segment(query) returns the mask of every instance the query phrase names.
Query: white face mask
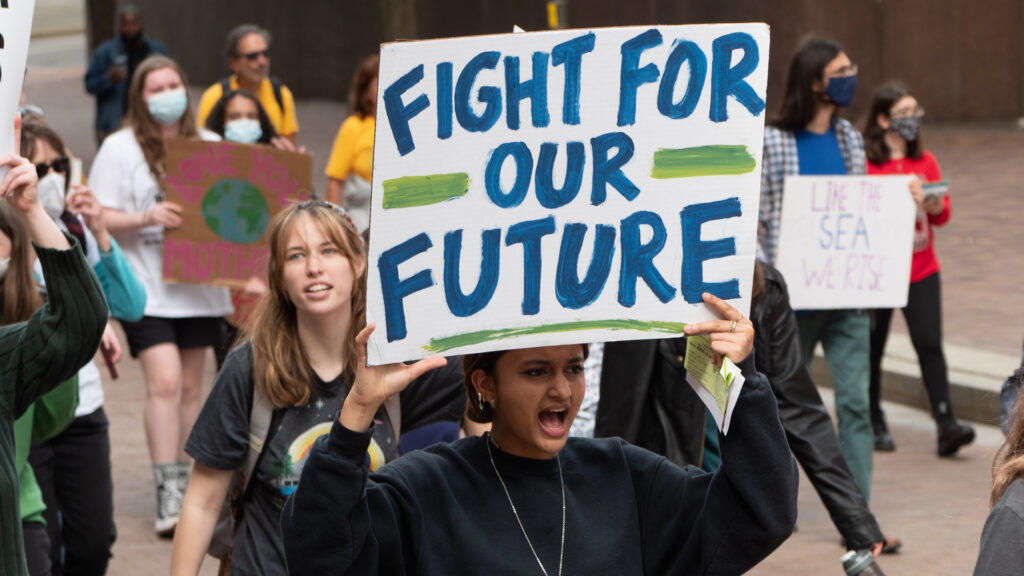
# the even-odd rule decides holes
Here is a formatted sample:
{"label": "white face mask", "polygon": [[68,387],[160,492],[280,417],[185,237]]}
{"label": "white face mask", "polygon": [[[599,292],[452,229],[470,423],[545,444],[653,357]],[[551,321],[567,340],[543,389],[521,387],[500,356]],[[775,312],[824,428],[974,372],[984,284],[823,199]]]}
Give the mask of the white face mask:
{"label": "white face mask", "polygon": [[9,263],[11,257],[6,257],[4,258],[0,258],[0,280],[5,278]]}
{"label": "white face mask", "polygon": [[65,209],[65,190],[66,184],[64,175],[56,172],[51,172],[39,181],[37,185],[39,203],[53,220],[58,219]]}

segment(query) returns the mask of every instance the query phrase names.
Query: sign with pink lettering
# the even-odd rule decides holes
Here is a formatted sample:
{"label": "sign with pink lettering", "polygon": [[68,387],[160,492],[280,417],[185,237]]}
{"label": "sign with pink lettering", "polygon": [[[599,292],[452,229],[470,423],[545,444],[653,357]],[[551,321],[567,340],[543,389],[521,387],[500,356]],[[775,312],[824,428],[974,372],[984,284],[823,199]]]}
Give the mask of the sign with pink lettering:
{"label": "sign with pink lettering", "polygon": [[842,176],[810,177],[795,176],[786,178],[776,265],[786,278],[792,307],[796,309],[885,308],[901,308],[906,305],[910,275],[916,208],[909,190],[910,176]]}
{"label": "sign with pink lettering", "polygon": [[271,219],[287,205],[309,198],[312,178],[312,159],[310,155],[283,151],[267,146],[254,146],[225,142],[172,139],[167,141],[166,170],[166,199],[183,207],[181,228],[165,230],[163,279],[174,282],[209,284],[242,287],[251,276],[264,278],[266,274],[266,248],[264,237]]}

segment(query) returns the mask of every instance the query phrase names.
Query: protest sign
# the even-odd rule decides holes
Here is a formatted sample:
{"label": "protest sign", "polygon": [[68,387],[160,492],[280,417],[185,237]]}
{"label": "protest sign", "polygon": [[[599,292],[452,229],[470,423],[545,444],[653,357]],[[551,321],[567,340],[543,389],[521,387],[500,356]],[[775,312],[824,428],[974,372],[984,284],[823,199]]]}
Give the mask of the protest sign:
{"label": "protest sign", "polygon": [[769,29],[761,24],[639,27],[538,32],[385,44],[381,49],[368,272],[368,319],[378,324],[367,349],[371,365],[440,353],[451,354],[567,343],[678,336],[684,324],[714,317],[701,301],[703,291],[716,294],[747,314],[756,238],[768,55]]}
{"label": "protest sign", "polygon": [[270,220],[287,205],[309,198],[312,174],[312,158],[306,154],[282,151],[266,146],[252,146],[234,143],[179,139],[167,140],[166,171],[166,200],[183,206],[182,227],[165,230],[164,241],[163,277],[168,281],[242,287],[251,276],[266,278],[266,250],[264,237]]}
{"label": "protest sign", "polygon": [[[35,0],[0,0],[0,154],[13,153],[15,148],[14,135],[14,119],[18,112],[27,59]],[[5,177],[8,168],[0,168],[0,178]]]}
{"label": "protest sign", "polygon": [[786,178],[778,243],[777,267],[786,278],[792,307],[796,309],[877,308],[903,308],[907,302],[916,208],[908,188],[911,176],[840,176],[804,177],[795,176]]}

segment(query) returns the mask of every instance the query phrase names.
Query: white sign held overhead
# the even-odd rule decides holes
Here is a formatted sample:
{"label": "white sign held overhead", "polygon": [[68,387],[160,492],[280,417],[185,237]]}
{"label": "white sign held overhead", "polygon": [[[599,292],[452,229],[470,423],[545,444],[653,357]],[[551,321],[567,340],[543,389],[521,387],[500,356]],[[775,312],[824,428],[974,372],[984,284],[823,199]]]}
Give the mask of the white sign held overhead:
{"label": "white sign held overhead", "polygon": [[786,278],[792,307],[797,310],[852,308],[901,308],[906,305],[909,284],[916,208],[908,188],[912,176],[835,176],[809,177],[795,176],[786,178],[778,243],[777,267]]}
{"label": "white sign held overhead", "polygon": [[716,294],[747,314],[755,251],[770,30],[762,23],[546,31],[386,44],[381,48],[368,271],[367,318],[378,326],[368,346],[371,365],[438,355],[560,344],[678,336],[684,324],[714,317],[700,299],[703,291]]}
{"label": "white sign held overhead", "polygon": [[[13,123],[18,111],[22,87],[25,73],[35,0],[0,0],[0,154],[13,153],[15,148]],[[8,168],[0,168],[0,179],[6,174]]]}

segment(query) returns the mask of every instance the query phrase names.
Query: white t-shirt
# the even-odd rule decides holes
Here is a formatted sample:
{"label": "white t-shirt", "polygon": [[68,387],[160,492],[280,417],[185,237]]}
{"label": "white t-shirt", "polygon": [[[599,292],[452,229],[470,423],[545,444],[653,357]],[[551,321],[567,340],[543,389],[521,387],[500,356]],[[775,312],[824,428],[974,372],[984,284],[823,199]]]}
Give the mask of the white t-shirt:
{"label": "white t-shirt", "polygon": [[[172,318],[222,316],[234,313],[227,288],[193,284],[164,283],[162,279],[163,265],[163,226],[156,225],[117,234],[116,238],[128,262],[145,288],[147,295],[145,316]],[[164,197],[147,164],[143,153],[131,128],[124,128],[111,135],[103,142],[92,165],[88,181],[89,186],[102,205],[129,214],[143,213],[153,208]],[[200,131],[203,140],[218,140],[218,136],[212,132]]]}

